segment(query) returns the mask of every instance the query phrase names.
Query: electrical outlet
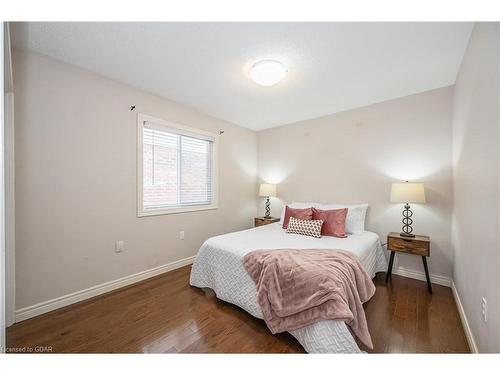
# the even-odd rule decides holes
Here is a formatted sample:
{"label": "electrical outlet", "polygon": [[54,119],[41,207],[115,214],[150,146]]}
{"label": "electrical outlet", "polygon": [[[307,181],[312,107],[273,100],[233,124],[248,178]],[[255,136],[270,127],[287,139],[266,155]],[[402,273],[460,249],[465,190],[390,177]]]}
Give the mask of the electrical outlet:
{"label": "electrical outlet", "polygon": [[115,242],[115,251],[116,253],[120,253],[124,251],[124,242],[123,240],[119,240]]}
{"label": "electrical outlet", "polygon": [[184,240],[185,238],[185,233],[184,231],[180,231],[179,234],[179,238],[180,240]]}
{"label": "electrical outlet", "polygon": [[487,322],[487,300],[483,297],[482,296],[481,304],[481,308],[482,318],[484,322]]}

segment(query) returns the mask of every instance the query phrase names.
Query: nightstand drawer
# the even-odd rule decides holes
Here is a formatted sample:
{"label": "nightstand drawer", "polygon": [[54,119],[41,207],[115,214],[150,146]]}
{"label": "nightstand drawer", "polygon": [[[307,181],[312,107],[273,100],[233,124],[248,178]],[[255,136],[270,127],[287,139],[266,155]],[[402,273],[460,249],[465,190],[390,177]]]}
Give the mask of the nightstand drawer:
{"label": "nightstand drawer", "polygon": [[277,218],[270,217],[268,218],[262,217],[258,217],[254,219],[254,226],[257,227],[273,223],[277,222],[281,219]]}
{"label": "nightstand drawer", "polygon": [[416,235],[413,237],[402,236],[401,233],[390,232],[387,237],[387,249],[391,251],[389,263],[385,280],[386,284],[391,277],[394,259],[396,252],[401,252],[421,256],[426,276],[428,290],[432,295],[432,288],[429,273],[427,262],[427,257],[430,256],[430,237],[422,235]]}
{"label": "nightstand drawer", "polygon": [[429,242],[425,241],[419,241],[411,238],[407,239],[390,237],[388,239],[388,247],[387,245],[388,250],[393,251],[407,252],[410,253],[423,256],[429,256]]}

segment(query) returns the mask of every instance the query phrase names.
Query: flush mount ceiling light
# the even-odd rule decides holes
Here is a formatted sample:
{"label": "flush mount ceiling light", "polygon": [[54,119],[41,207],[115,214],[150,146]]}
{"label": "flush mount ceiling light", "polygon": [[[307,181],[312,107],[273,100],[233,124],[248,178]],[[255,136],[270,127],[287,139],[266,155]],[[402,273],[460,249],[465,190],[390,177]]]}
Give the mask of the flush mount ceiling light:
{"label": "flush mount ceiling light", "polygon": [[278,83],[283,79],[287,72],[287,68],[280,62],[275,60],[261,60],[256,63],[250,68],[249,73],[249,77],[256,83],[263,86],[271,86]]}

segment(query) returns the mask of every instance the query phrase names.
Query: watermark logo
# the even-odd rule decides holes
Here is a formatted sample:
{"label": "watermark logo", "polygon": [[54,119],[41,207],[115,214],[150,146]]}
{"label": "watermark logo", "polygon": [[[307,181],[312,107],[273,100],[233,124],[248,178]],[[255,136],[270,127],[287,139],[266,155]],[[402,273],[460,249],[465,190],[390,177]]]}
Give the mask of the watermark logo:
{"label": "watermark logo", "polygon": [[5,353],[52,353],[53,351],[53,347],[51,346],[23,346],[19,347],[6,347],[5,349]]}

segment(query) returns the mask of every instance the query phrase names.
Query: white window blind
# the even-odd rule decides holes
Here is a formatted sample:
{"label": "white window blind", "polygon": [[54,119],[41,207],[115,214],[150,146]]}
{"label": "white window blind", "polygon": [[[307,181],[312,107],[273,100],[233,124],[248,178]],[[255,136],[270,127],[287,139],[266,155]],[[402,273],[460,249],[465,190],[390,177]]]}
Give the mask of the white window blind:
{"label": "white window blind", "polygon": [[214,138],[201,134],[197,134],[186,130],[167,127],[146,121],[143,125],[142,132],[142,211],[149,212],[188,208],[195,206],[214,205]]}

